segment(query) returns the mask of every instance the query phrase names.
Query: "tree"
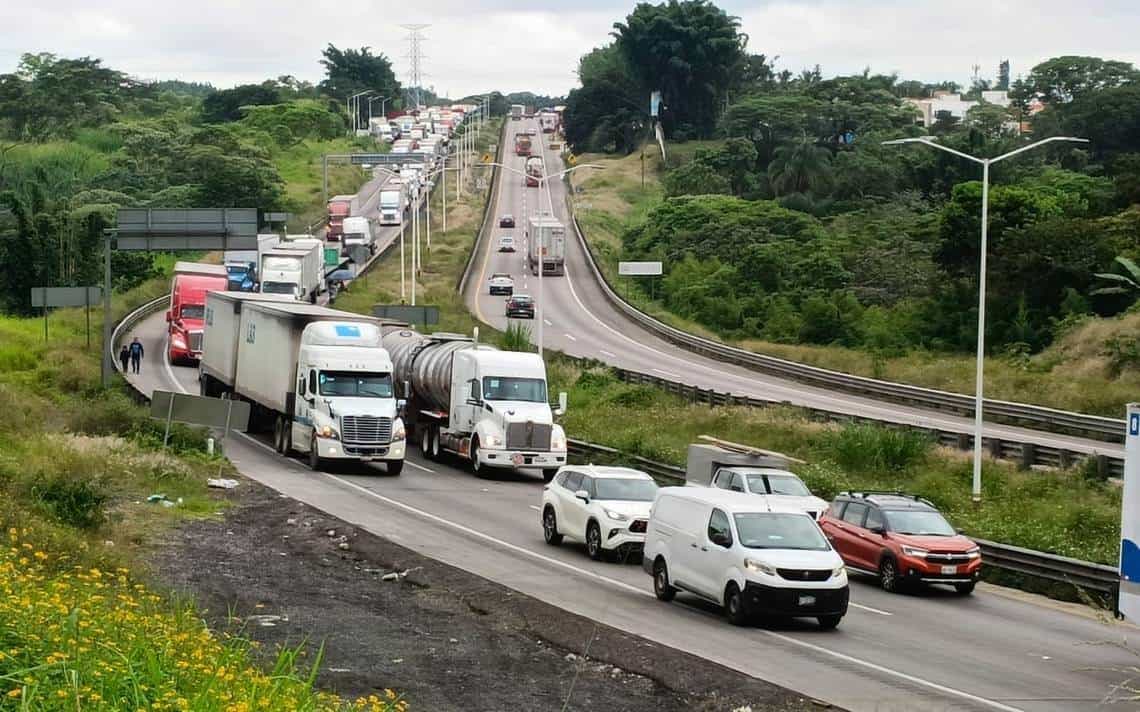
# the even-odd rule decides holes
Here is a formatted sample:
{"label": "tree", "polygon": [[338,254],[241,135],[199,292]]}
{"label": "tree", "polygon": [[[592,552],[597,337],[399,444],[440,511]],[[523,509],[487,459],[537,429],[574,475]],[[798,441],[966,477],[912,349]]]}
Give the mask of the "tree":
{"label": "tree", "polygon": [[624,153],[630,153],[645,135],[648,121],[643,113],[638,111],[633,85],[625,60],[613,44],[593,50],[579,60],[578,75],[583,87],[571,91],[567,98],[563,119],[565,137],[574,151],[614,151]]}
{"label": "tree", "polygon": [[1113,262],[1122,268],[1124,274],[1112,273],[1096,273],[1096,278],[1111,284],[1092,291],[1092,295],[1121,294],[1127,294],[1140,296],[1140,266],[1125,256],[1117,256]]}
{"label": "tree", "polygon": [[306,138],[319,139],[332,139],[345,129],[341,117],[330,112],[327,106],[316,100],[297,100],[288,103],[263,106],[251,106],[243,107],[243,118],[241,123],[246,126],[268,132],[276,138],[281,145],[290,145],[295,142]]}
{"label": "tree", "polygon": [[719,104],[745,62],[744,47],[746,38],[738,31],[740,21],[705,0],[669,0],[659,5],[639,4],[623,23],[614,23],[615,45],[628,64],[645,100],[651,90],[661,90],[665,109],[661,118],[667,132],[709,137],[712,133]]}
{"label": "tree", "polygon": [[696,160],[691,160],[664,175],[661,181],[667,196],[716,194],[732,194],[732,188],[728,180],[705,162]]}
{"label": "tree", "polygon": [[270,81],[260,84],[247,84],[228,89],[214,91],[204,98],[202,104],[202,120],[208,123],[220,123],[237,121],[242,115],[241,109],[246,106],[267,105],[277,104],[281,99],[279,90]]}
{"label": "tree", "polygon": [[1088,138],[1090,142],[1089,150],[1098,158],[1106,159],[1120,153],[1140,152],[1140,81],[1131,84],[1080,93],[1070,104],[1045,111],[1039,117],[1054,115],[1059,119],[1063,130],[1071,135]]}
{"label": "tree", "polygon": [[1022,90],[1048,104],[1066,103],[1079,98],[1087,93],[1120,86],[1140,80],[1140,74],[1131,63],[1086,56],[1062,56],[1047,60],[1033,67],[1025,81]]}
{"label": "tree", "polygon": [[[323,58],[321,62],[326,72],[326,78],[319,86],[328,94],[343,103],[357,93],[368,90],[378,91],[378,96],[389,98],[388,107],[398,105],[401,92],[401,87],[392,70],[390,60],[383,54],[373,55],[370,48],[366,46],[358,50],[350,48],[341,50],[330,43],[322,52]],[[367,101],[360,101],[360,115],[357,122],[367,117]]]}
{"label": "tree", "polygon": [[768,177],[775,195],[788,195],[794,193],[802,193],[823,192],[831,183],[831,155],[827,150],[816,145],[809,140],[805,139],[795,143],[779,147],[768,167]]}
{"label": "tree", "polygon": [[1016,131],[1008,126],[1012,118],[1007,108],[981,100],[979,103],[969,109],[966,114],[965,125],[977,131],[988,139],[995,139],[1016,133]]}

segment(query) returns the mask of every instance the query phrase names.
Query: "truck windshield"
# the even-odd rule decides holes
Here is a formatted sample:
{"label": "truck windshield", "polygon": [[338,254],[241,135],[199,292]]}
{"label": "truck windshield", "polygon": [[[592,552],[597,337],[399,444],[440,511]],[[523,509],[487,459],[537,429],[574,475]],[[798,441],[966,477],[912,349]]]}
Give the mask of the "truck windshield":
{"label": "truck windshield", "polygon": [[399,202],[399,193],[389,193],[381,192],[380,203],[381,207],[389,207],[393,208],[398,206]]}
{"label": "truck windshield", "polygon": [[325,396],[391,398],[393,394],[393,383],[391,374],[344,371],[322,371],[319,375],[319,394]]}
{"label": "truck windshield", "polygon": [[248,266],[244,265],[227,265],[226,268],[230,276],[245,276],[249,270]]}
{"label": "truck windshield", "polygon": [[265,293],[294,295],[296,291],[296,285],[288,282],[264,282],[262,285],[262,292]]}
{"label": "truck windshield", "polygon": [[300,267],[301,259],[298,257],[276,256],[268,255],[263,258],[262,266],[264,271],[297,271]]}
{"label": "truck windshield", "polygon": [[484,377],[483,382],[483,397],[487,400],[502,400],[532,402],[547,402],[546,382],[542,379],[507,377]]}
{"label": "truck windshield", "polygon": [[749,489],[752,493],[765,493],[779,495],[810,496],[811,492],[797,476],[789,474],[784,475],[769,473],[746,473]]}
{"label": "truck windshield", "polygon": [[180,312],[180,317],[183,319],[204,319],[204,305],[200,305],[186,304],[181,307]]}
{"label": "truck windshield", "polygon": [[827,550],[829,546],[819,528],[811,518],[805,515],[785,513],[740,513],[734,515],[741,544],[747,548],[766,549]]}

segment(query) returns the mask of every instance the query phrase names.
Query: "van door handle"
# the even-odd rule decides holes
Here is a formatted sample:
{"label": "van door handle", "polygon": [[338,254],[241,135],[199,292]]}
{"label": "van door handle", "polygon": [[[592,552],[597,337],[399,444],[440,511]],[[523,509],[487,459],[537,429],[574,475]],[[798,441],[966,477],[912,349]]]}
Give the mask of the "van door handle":
{"label": "van door handle", "polygon": [[707,552],[708,551],[707,547],[702,546],[700,547],[701,551]]}
{"label": "van door handle", "polygon": [[693,548],[698,548],[698,545],[694,543],[692,543],[689,545]]}

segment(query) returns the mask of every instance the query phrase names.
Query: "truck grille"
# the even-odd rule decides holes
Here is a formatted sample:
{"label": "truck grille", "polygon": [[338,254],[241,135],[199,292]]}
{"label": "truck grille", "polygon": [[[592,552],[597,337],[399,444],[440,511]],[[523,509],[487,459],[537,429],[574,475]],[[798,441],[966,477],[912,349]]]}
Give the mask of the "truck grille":
{"label": "truck grille", "polygon": [[192,352],[201,352],[202,348],[203,335],[203,331],[193,331],[189,333],[189,347]]}
{"label": "truck grille", "polygon": [[831,569],[825,569],[819,570],[778,568],[777,571],[781,578],[788,580],[799,581],[827,581],[831,576]]}
{"label": "truck grille", "polygon": [[342,416],[341,421],[341,438],[344,443],[353,444],[386,444],[390,442],[392,431],[392,419],[386,417],[364,416]]}
{"label": "truck grille", "polygon": [[512,423],[508,425],[506,437],[506,447],[510,450],[524,450],[549,451],[551,436],[551,424],[538,424],[531,421],[517,423]]}

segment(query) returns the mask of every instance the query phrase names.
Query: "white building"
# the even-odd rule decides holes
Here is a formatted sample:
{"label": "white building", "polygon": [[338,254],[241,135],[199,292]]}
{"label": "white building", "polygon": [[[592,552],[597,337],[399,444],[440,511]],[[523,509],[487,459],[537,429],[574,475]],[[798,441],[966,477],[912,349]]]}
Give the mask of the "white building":
{"label": "white building", "polygon": [[[917,119],[928,129],[937,119],[940,113],[945,112],[961,121],[965,119],[968,111],[980,102],[963,99],[959,93],[953,93],[946,91],[937,91],[932,98],[908,98],[904,100],[916,108]],[[1006,91],[983,91],[981,95],[982,101],[1004,107],[1010,106],[1010,100]]]}

